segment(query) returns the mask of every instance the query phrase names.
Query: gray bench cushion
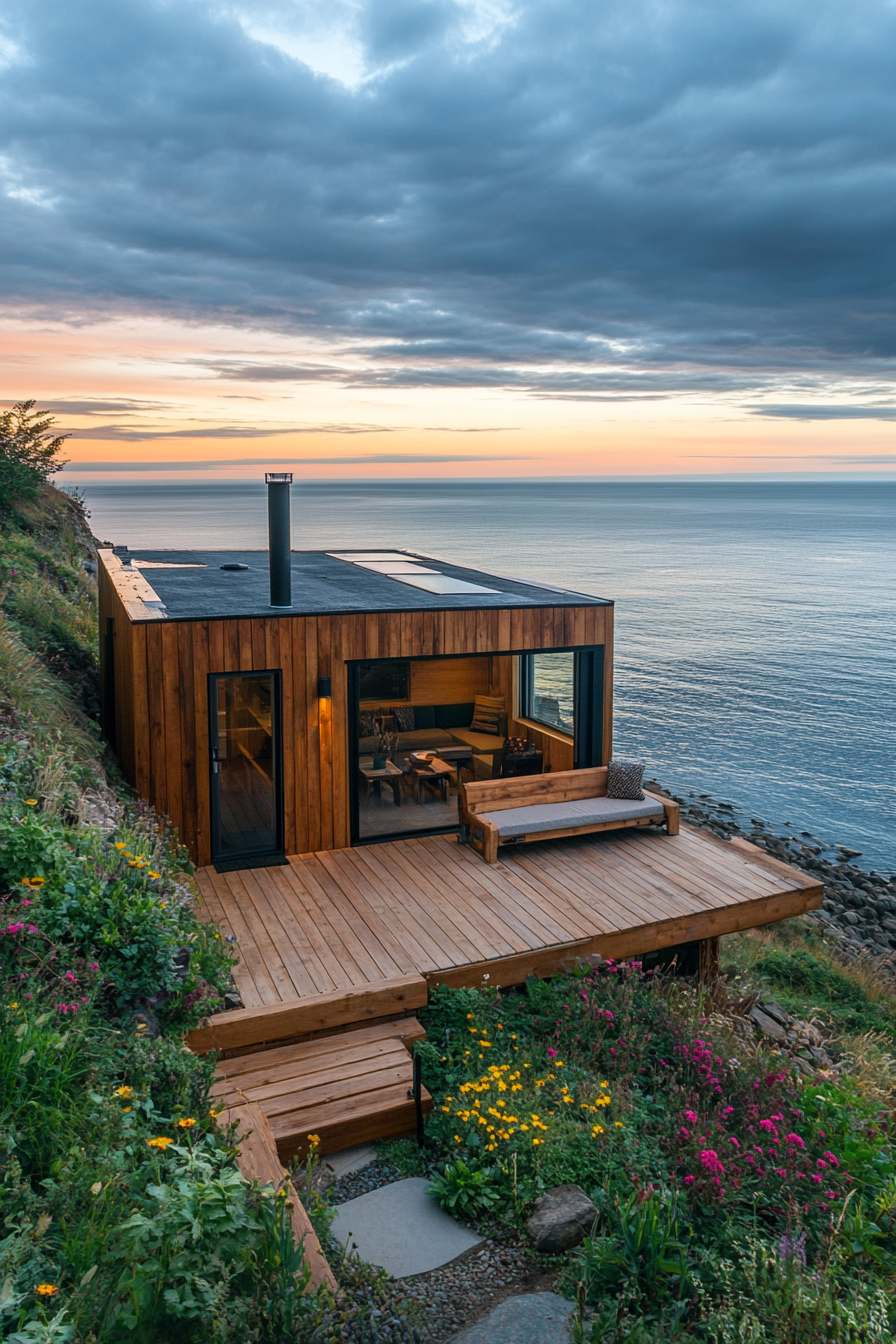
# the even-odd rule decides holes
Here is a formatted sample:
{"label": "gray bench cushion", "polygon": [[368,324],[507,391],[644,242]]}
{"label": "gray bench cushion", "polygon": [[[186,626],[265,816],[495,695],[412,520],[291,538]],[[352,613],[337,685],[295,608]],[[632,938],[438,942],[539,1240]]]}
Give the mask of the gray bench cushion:
{"label": "gray bench cushion", "polygon": [[618,822],[646,817],[663,818],[665,810],[661,804],[650,798],[638,801],[605,797],[545,804],[536,804],[480,814],[483,818],[496,826],[502,838],[609,822]]}

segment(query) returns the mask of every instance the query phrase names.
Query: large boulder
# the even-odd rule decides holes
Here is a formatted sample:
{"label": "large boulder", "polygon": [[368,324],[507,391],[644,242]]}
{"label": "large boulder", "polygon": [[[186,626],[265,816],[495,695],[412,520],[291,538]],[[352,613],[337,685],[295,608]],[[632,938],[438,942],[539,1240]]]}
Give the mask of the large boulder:
{"label": "large boulder", "polygon": [[591,1229],[598,1214],[596,1207],[582,1189],[576,1185],[568,1184],[553,1188],[536,1202],[527,1224],[527,1229],[537,1251],[548,1254],[557,1254],[579,1245]]}

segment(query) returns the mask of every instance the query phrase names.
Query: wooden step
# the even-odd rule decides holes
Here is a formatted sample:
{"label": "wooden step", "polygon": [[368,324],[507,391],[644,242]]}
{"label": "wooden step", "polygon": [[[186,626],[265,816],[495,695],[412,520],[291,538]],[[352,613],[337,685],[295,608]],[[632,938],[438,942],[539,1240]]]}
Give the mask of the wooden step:
{"label": "wooden step", "polygon": [[229,1010],[212,1016],[206,1025],[187,1032],[186,1043],[194,1053],[204,1054],[212,1050],[229,1051],[263,1042],[306,1035],[376,1018],[413,1011],[427,1004],[428,986],[423,976],[416,973],[389,980],[374,981],[350,989],[321,994],[298,1000],[260,1007]]}
{"label": "wooden step", "polygon": [[[409,1046],[426,1036],[415,1017],[400,1020],[230,1059],[219,1064],[211,1095],[231,1110],[251,1103],[262,1108],[273,1134],[280,1159],[285,1162],[307,1153],[309,1133],[319,1135],[319,1153],[333,1152],[352,1145],[410,1132],[415,1127],[415,1104],[409,1094],[413,1079]],[[430,1093],[423,1089],[423,1111],[428,1114],[434,1107]]]}

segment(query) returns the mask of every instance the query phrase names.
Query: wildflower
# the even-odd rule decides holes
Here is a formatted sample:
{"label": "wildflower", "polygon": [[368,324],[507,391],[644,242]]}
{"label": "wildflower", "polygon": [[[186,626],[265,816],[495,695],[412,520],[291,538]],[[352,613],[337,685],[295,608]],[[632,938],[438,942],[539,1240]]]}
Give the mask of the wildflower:
{"label": "wildflower", "polygon": [[717,1153],[711,1149],[707,1149],[700,1152],[700,1159],[702,1164],[706,1170],[715,1175],[724,1175],[726,1169],[719,1159]]}
{"label": "wildflower", "polygon": [[[38,800],[33,798],[29,798],[24,800],[25,805],[30,806],[36,806],[38,801]],[[58,1291],[56,1288],[51,1291]]]}
{"label": "wildflower", "polygon": [[48,1283],[41,1283],[36,1286],[35,1290],[37,1294],[43,1297],[51,1297],[58,1293],[59,1289],[58,1286]]}
{"label": "wildflower", "polygon": [[624,1126],[623,1122],[617,1121],[615,1122],[614,1123],[614,1127],[619,1128],[623,1128]]}
{"label": "wildflower", "polygon": [[156,880],[160,878],[161,874],[158,872],[152,870],[148,870],[148,874],[151,879]]}
{"label": "wildflower", "polygon": [[172,1138],[164,1136],[160,1136],[146,1141],[147,1145],[164,1151],[175,1142]]}
{"label": "wildflower", "polygon": [[114,1090],[114,1095],[127,1099],[130,1099],[133,1095],[133,1087],[125,1084]]}
{"label": "wildflower", "polygon": [[115,848],[121,851],[126,849],[126,842],[115,842]]}
{"label": "wildflower", "polygon": [[316,1134],[312,1133],[307,1135],[308,1140],[312,1147],[317,1147],[320,1143],[320,1137]]}
{"label": "wildflower", "polygon": [[785,1136],[785,1141],[791,1146],[801,1150],[805,1149],[805,1144],[801,1137],[794,1133],[792,1133]]}
{"label": "wildflower", "polygon": [[605,1132],[603,1127],[597,1124],[592,1127],[591,1133],[592,1137],[596,1137],[601,1134]]}
{"label": "wildflower", "polygon": [[832,1152],[826,1151],[823,1156],[831,1166],[836,1168],[840,1165],[838,1160]]}
{"label": "wildflower", "polygon": [[698,1121],[698,1114],[692,1110],[687,1110],[683,1112],[684,1118],[690,1123],[695,1125]]}
{"label": "wildflower", "polygon": [[25,879],[23,884],[33,888],[41,888],[45,883],[45,879],[42,877],[35,877],[33,878]]}
{"label": "wildflower", "polygon": [[177,1123],[179,1128],[188,1129],[194,1127],[197,1121],[193,1118],[180,1118]]}
{"label": "wildflower", "polygon": [[684,1178],[684,1184],[687,1185],[693,1184],[696,1178],[692,1175],[689,1175]]}

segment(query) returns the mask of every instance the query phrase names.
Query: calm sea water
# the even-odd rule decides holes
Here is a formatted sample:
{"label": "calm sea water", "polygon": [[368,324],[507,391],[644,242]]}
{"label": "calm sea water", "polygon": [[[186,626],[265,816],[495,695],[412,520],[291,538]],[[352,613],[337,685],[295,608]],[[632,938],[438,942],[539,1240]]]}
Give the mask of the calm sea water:
{"label": "calm sea water", "polygon": [[[791,826],[863,851],[862,865],[888,871],[896,866],[896,727],[896,484],[656,484],[464,482],[300,483],[293,488],[293,545],[297,548],[402,547],[492,571],[556,584],[616,600],[616,753],[647,760],[648,770],[677,791],[711,794],[776,827]],[[266,546],[266,510],[263,484],[230,482],[209,484],[96,484],[86,488],[95,534],[118,543],[164,548]]]}

